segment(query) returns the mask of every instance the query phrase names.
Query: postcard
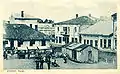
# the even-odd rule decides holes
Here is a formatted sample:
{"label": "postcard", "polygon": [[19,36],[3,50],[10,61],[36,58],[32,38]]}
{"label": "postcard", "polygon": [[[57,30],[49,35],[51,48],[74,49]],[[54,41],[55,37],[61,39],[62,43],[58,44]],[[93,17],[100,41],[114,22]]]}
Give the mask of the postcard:
{"label": "postcard", "polygon": [[19,73],[29,72],[48,73],[98,73],[102,72],[107,73],[118,73],[119,65],[119,27],[119,5],[119,0],[48,0],[12,0],[6,1],[8,0],[3,0],[0,4],[1,12],[0,16],[1,18],[0,22],[1,26],[1,32],[0,30],[1,38],[1,49],[1,72],[5,72],[8,73],[10,72]]}

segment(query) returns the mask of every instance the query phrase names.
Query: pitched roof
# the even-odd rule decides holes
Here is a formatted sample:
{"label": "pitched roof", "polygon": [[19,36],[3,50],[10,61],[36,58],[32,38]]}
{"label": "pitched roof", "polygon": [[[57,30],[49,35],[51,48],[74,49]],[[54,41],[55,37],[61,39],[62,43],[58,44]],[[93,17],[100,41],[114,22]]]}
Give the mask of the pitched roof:
{"label": "pitched roof", "polygon": [[40,32],[35,30],[24,24],[5,24],[4,27],[6,34],[5,33],[4,38],[11,39],[17,39],[30,40],[32,39],[37,40],[45,39],[49,39],[49,37],[48,37],[44,34]]}
{"label": "pitched roof", "polygon": [[[65,21],[56,23],[53,24],[56,25],[65,25],[63,24],[68,25],[91,25],[96,23],[97,19],[96,17],[96,20],[94,20],[91,18],[87,16],[82,16],[77,18],[76,18]],[[95,19],[95,18],[94,17],[94,19]]]}
{"label": "pitched roof", "polygon": [[72,44],[73,44],[73,42],[69,42],[71,43],[68,43],[64,45],[62,45],[62,47],[66,47]]}
{"label": "pitched roof", "polygon": [[73,50],[81,51],[88,47],[90,47],[94,48],[98,50],[98,48],[85,44],[83,44],[78,47]]}
{"label": "pitched roof", "polygon": [[41,20],[43,19],[37,18],[15,18],[15,20]]}
{"label": "pitched roof", "polygon": [[76,43],[68,47],[66,47],[72,50],[80,46],[81,45],[83,44],[80,43]]}
{"label": "pitched roof", "polygon": [[113,33],[112,30],[112,20],[107,21],[109,20],[105,21],[107,20],[100,20],[100,21],[86,29],[81,31],[80,34],[85,34],[98,35],[109,35]]}
{"label": "pitched roof", "polygon": [[[85,44],[77,43],[73,45],[70,47],[66,47],[71,50],[81,51],[88,47],[88,46],[92,47],[92,46]],[[94,48],[98,50],[97,48],[93,47]]]}

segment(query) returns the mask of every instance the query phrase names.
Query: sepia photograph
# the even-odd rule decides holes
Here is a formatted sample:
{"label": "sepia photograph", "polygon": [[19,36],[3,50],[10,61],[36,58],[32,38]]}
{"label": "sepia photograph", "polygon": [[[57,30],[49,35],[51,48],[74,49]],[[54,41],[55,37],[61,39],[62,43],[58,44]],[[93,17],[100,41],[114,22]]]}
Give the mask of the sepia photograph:
{"label": "sepia photograph", "polygon": [[6,1],[6,0],[2,2],[3,6],[4,6],[2,23],[1,25],[3,26],[2,33],[3,38],[2,43],[2,49],[3,66],[3,70],[15,69],[32,70],[59,70],[64,69],[62,70],[74,69],[72,70],[79,69],[117,69],[118,58],[117,55],[117,40],[118,42],[117,35],[117,29],[118,31],[117,24],[118,24],[117,19],[117,5],[116,5],[119,0],[83,0],[85,1],[79,0],[49,0],[51,1],[45,0],[20,0],[10,0]]}

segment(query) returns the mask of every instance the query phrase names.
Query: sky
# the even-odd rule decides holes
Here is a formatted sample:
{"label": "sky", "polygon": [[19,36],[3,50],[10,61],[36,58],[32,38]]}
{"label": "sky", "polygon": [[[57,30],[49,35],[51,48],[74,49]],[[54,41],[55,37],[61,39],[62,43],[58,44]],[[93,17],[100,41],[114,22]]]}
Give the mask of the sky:
{"label": "sky", "polygon": [[0,14],[2,19],[6,19],[7,20],[9,16],[13,13],[17,12],[18,14],[22,10],[26,13],[33,16],[41,18],[46,18],[51,19],[55,21],[62,21],[67,20],[73,18],[75,18],[75,14],[78,14],[80,16],[91,14],[91,15],[96,17],[103,16],[109,16],[114,13],[116,12],[117,7],[117,3],[119,3],[119,0],[2,0],[2,1],[0,0],[1,1],[0,4],[0,8],[2,13]]}

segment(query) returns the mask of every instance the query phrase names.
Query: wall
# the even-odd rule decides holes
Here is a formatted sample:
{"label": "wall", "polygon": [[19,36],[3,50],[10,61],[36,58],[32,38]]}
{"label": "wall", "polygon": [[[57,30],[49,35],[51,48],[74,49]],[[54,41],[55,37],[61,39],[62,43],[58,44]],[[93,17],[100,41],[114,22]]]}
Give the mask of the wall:
{"label": "wall", "polygon": [[99,51],[99,62],[103,62],[112,63],[117,63],[117,53],[115,52],[109,52],[103,51]]}
{"label": "wall", "polygon": [[[37,20],[14,20],[14,18],[10,18],[10,23],[13,24],[17,23],[17,24],[25,24],[30,27],[30,24],[32,24],[32,28],[35,29],[35,25],[38,25],[38,31],[40,31],[40,32],[47,34],[47,35],[56,34],[54,33],[55,31],[54,31],[54,28],[52,27],[52,24],[48,24],[48,23],[38,23]],[[49,26],[48,30],[47,28],[45,28],[45,27]],[[41,27],[44,27],[44,29],[41,29]],[[51,33],[49,34],[49,33]],[[50,28],[50,29],[49,28]],[[50,32],[49,32],[50,31]]]}
{"label": "wall", "polygon": [[[89,25],[83,25],[82,27],[81,25],[55,25],[55,36],[58,36],[58,37],[63,37],[63,35],[61,35],[61,32],[63,32],[63,27],[70,27],[70,31],[68,31],[68,35],[69,35],[69,42],[72,42],[72,38],[77,38],[77,42],[79,42],[79,33],[82,30],[86,29]],[[77,30],[76,32],[74,31],[75,26]],[[61,44],[64,44],[63,40]],[[58,27],[59,27],[59,31],[58,31]],[[80,28],[79,28],[80,27]],[[79,29],[80,29],[80,30]]]}
{"label": "wall", "polygon": [[[41,46],[42,42],[40,41],[35,41],[35,45],[34,43],[33,46],[30,46],[30,41],[24,41],[22,45],[20,46],[25,48],[28,47],[34,47]],[[18,41],[16,40],[14,40],[14,47],[18,47]],[[5,45],[5,47],[10,47],[10,41],[8,39],[8,44]],[[51,42],[47,41],[46,42],[46,47],[49,47],[49,43]]]}
{"label": "wall", "polygon": [[[102,48],[103,50],[104,46],[104,39],[106,39],[106,45],[108,48],[108,39],[111,39],[111,48],[108,49],[112,49],[113,48],[112,44],[113,42],[112,37],[107,37],[99,36],[95,36],[91,35],[93,36],[88,35],[84,36],[86,35],[81,35],[82,37],[82,44],[84,44],[84,38],[86,40],[88,40],[89,40],[89,44],[90,44],[90,40],[94,40],[93,41],[93,47],[95,47],[95,40],[98,40],[98,47],[96,48],[101,49]],[[102,43],[103,43],[101,48],[100,46],[100,39],[102,39]],[[87,43],[87,41],[86,41],[86,45]]]}
{"label": "wall", "polygon": [[81,52],[77,52],[77,61],[84,62],[88,62],[88,51],[92,51],[92,58],[93,62],[98,62],[98,50],[92,47],[88,47],[86,48],[82,51]]}

